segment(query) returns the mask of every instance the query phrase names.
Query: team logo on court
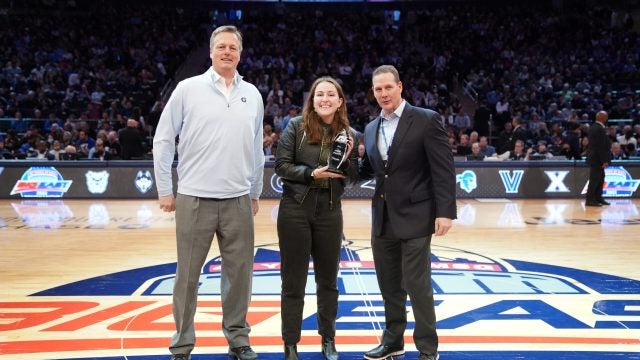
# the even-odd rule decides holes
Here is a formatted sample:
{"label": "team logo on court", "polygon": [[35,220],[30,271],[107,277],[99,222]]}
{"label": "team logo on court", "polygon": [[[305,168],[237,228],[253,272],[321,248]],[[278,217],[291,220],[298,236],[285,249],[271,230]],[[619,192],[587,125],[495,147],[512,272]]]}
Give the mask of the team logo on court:
{"label": "team logo on court", "polygon": [[[603,191],[602,195],[606,197],[631,197],[640,184],[640,179],[633,179],[630,173],[622,166],[610,166],[605,169],[605,181],[603,187]],[[586,194],[589,181],[587,182],[582,190],[581,194]]]}
{"label": "team logo on court", "polygon": [[61,174],[53,167],[31,167],[24,172],[20,180],[18,180],[11,191],[10,195],[18,194],[24,198],[49,197],[51,198],[62,197],[69,189],[72,183],[72,180],[64,180]]}
{"label": "team logo on court", "polygon": [[[456,344],[457,351],[471,351],[489,359],[570,359],[579,351],[585,358],[598,357],[602,350],[614,351],[619,358],[633,359],[640,344],[640,281],[621,277],[540,263],[494,258],[452,247],[432,245],[432,279],[442,353],[446,354],[448,345]],[[171,296],[175,277],[176,263],[168,263],[102,275],[40,291],[23,300],[0,302],[0,330],[5,336],[0,342],[0,351],[5,355],[27,356],[31,359],[49,359],[48,354],[55,353],[57,359],[113,359],[143,351],[166,354],[169,340],[175,329],[172,318]],[[383,303],[377,283],[372,254],[367,240],[344,241],[341,251],[338,284],[340,293],[336,340],[342,356],[361,359],[362,352],[377,345],[384,323]],[[255,247],[252,303],[248,313],[252,343],[260,353],[263,346],[280,346],[280,259],[277,243]],[[204,265],[199,281],[199,297],[195,325],[198,332],[197,349],[204,353],[226,353],[227,344],[222,329],[220,293],[222,261],[215,256]],[[317,351],[317,320],[313,266],[310,262],[306,292],[307,296],[302,324],[301,351]],[[413,309],[407,304],[407,351],[414,351],[411,336],[414,325]],[[109,215],[97,207],[93,218],[106,220]]]}
{"label": "team logo on court", "polygon": [[109,173],[105,170],[101,171],[88,171],[85,173],[86,183],[89,192],[93,194],[101,194],[105,192],[108,185]]}
{"label": "team logo on court", "polygon": [[148,170],[144,171],[140,170],[137,174],[134,182],[136,187],[139,191],[141,193],[146,193],[152,188],[153,184],[153,179],[150,171]]}
{"label": "team logo on court", "polygon": [[474,171],[466,170],[460,174],[456,174],[456,182],[460,184],[460,188],[464,190],[468,193],[472,192],[473,190],[477,188],[477,177]]}

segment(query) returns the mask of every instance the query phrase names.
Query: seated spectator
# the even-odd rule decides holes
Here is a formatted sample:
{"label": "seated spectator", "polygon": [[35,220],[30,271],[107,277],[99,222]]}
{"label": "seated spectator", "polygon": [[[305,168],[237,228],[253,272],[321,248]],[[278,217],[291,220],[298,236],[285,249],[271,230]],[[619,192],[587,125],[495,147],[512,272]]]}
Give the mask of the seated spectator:
{"label": "seated spectator", "polygon": [[291,118],[298,116],[298,107],[294,105],[293,105],[289,107],[287,115],[283,117],[283,120],[281,126],[281,133],[282,131],[283,133]]}
{"label": "seated spectator", "polygon": [[566,156],[567,159],[580,160],[582,159],[581,155],[580,146],[580,133],[581,133],[579,124],[573,122],[567,123],[567,129],[563,139],[563,142],[561,154],[562,155]]}
{"label": "seated spectator", "polygon": [[553,156],[562,155],[564,143],[563,138],[562,136],[552,136],[550,145],[547,147],[547,151],[553,155]]}
{"label": "seated spectator", "polygon": [[111,153],[108,152],[105,148],[104,141],[100,138],[99,137],[96,141],[95,147],[90,150],[88,158],[90,159],[97,160],[111,160],[112,158]]}
{"label": "seated spectator", "polygon": [[49,155],[48,152],[48,146],[47,142],[43,140],[42,140],[37,141],[37,142],[34,150],[29,152],[27,158],[31,160],[52,160]]}
{"label": "seated spectator", "polygon": [[26,133],[29,127],[29,124],[27,120],[23,118],[22,112],[18,111],[16,111],[14,115],[14,120],[12,120],[10,124],[10,128],[16,132],[17,134],[21,134]]}
{"label": "seated spectator", "polygon": [[0,138],[0,159],[13,159],[14,157],[11,151],[6,148],[5,145],[4,139]]}
{"label": "seated spectator", "polygon": [[496,152],[495,147],[492,146],[488,144],[488,140],[486,136],[481,136],[479,139],[480,154],[481,154],[486,157],[490,157],[494,155]]}
{"label": "seated spectator", "polygon": [[536,146],[535,151],[534,151],[530,154],[529,155],[529,160],[545,160],[553,158],[553,154],[552,153],[548,151],[546,143],[541,141]]}
{"label": "seated spectator", "polygon": [[471,148],[469,141],[469,135],[465,134],[461,134],[460,137],[460,142],[458,146],[456,148],[456,155],[459,156],[464,156],[469,155],[472,153]]}
{"label": "seated spectator", "polygon": [[628,157],[634,157],[638,156],[637,148],[632,144],[627,144],[625,147],[625,152]]}
{"label": "seated spectator", "polygon": [[621,145],[633,144],[636,148],[637,146],[637,140],[634,136],[632,127],[629,125],[625,125],[622,131],[622,135],[617,136],[617,142]]}
{"label": "seated spectator", "polygon": [[523,141],[518,139],[515,143],[513,151],[510,152],[509,156],[509,160],[529,160],[530,155],[532,152],[532,148],[527,149],[525,153],[525,146]]}
{"label": "seated spectator", "polygon": [[263,139],[263,149],[264,155],[268,157],[268,158],[272,158],[275,154],[275,152],[273,146],[273,140],[271,136],[264,136]]}
{"label": "seated spectator", "polygon": [[466,159],[472,161],[480,161],[484,160],[485,156],[480,152],[480,146],[478,142],[474,142],[471,147],[472,153],[466,156]]}
{"label": "seated spectator", "polygon": [[116,159],[120,159],[121,149],[121,147],[118,139],[118,135],[116,131],[109,131],[107,135],[107,141],[105,144],[105,148],[110,154],[111,152],[111,158],[115,160]]}
{"label": "seated spectator", "polygon": [[59,140],[54,140],[52,144],[52,148],[48,151],[48,159],[51,160],[61,160],[62,158],[62,154],[64,154],[64,150],[62,150],[61,143]]}
{"label": "seated spectator", "polygon": [[90,150],[95,147],[95,139],[91,138],[86,130],[78,130],[78,137],[75,142],[75,146],[78,150],[77,154],[78,158],[88,158]]}
{"label": "seated spectator", "polygon": [[581,158],[586,159],[587,155],[589,142],[588,137],[589,136],[583,136],[580,143],[580,152]]}
{"label": "seated spectator", "polygon": [[611,144],[611,159],[614,160],[628,160],[628,155],[624,152],[622,151],[622,147],[620,143],[615,142]]}
{"label": "seated spectator", "polygon": [[62,155],[61,160],[78,160],[77,152],[76,148],[72,145],[67,145],[65,148],[64,152]]}

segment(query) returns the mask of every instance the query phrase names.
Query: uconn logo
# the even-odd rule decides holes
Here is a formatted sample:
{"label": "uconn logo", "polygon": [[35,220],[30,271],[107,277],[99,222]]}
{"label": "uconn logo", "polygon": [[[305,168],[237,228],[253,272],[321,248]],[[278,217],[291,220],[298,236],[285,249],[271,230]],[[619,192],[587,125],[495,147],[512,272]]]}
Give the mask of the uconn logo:
{"label": "uconn logo", "polygon": [[271,177],[270,182],[272,189],[276,192],[281,194],[283,191],[283,187],[282,180],[278,175],[274,173]]}

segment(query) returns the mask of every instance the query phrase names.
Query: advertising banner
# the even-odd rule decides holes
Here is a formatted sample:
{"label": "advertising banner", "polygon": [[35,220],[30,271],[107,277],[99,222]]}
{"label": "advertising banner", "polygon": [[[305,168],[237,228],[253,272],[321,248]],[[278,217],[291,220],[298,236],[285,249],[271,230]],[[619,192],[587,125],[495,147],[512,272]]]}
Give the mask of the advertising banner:
{"label": "advertising banner", "polygon": [[[73,199],[90,198],[157,198],[152,161],[130,162],[86,162],[78,163],[58,162],[0,162],[0,198],[10,199],[21,198],[69,198]],[[584,197],[588,183],[589,168],[582,163],[564,162],[477,163],[461,162],[456,164],[456,197],[461,198],[569,198]],[[607,168],[603,196],[611,198],[640,198],[638,190],[640,183],[640,164],[636,162],[619,162]],[[282,182],[275,172],[272,164],[267,164],[264,174],[263,198],[279,198],[282,193]],[[371,198],[375,188],[375,180],[363,180],[345,189],[345,198]],[[177,175],[174,168],[174,191],[177,190]]]}

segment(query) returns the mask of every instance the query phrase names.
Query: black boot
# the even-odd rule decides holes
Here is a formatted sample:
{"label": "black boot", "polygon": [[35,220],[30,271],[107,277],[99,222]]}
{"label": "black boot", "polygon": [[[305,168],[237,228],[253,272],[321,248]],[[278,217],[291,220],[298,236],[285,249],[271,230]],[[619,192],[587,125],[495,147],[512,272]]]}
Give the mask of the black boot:
{"label": "black boot", "polygon": [[322,351],[325,360],[338,360],[338,355],[337,351],[335,347],[335,342],[333,338],[330,338],[326,337],[328,338],[323,338],[321,346],[322,347]]}
{"label": "black boot", "polygon": [[284,359],[287,360],[299,360],[298,354],[297,351],[297,345],[293,344],[295,345],[285,345],[284,350]]}

